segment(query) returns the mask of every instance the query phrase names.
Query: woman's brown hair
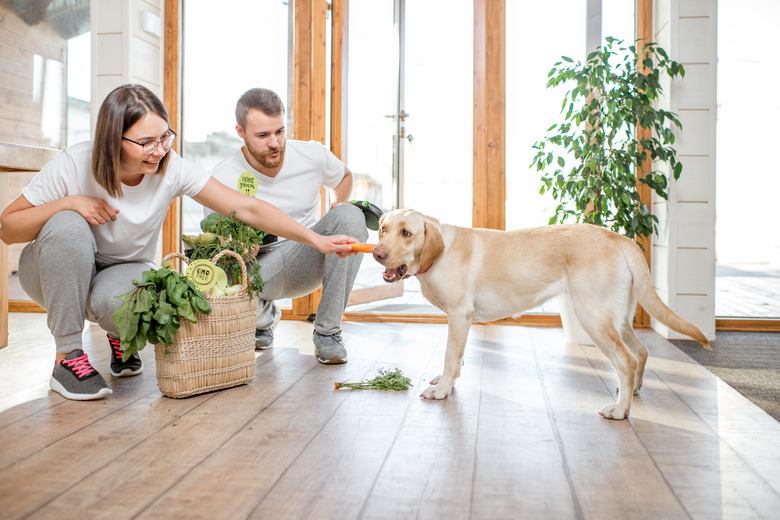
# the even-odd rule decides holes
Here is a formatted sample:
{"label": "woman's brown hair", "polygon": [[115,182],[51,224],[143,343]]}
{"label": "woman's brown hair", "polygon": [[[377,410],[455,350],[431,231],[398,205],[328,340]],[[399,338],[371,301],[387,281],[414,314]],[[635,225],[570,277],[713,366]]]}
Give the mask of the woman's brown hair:
{"label": "woman's brown hair", "polygon": [[[115,88],[104,100],[98,113],[92,156],[92,172],[95,179],[112,197],[122,197],[121,175],[121,154],[123,133],[149,113],[153,113],[161,117],[169,124],[169,117],[165,107],[159,98],[146,87],[135,84],[128,84]],[[160,161],[158,172],[163,175],[166,170],[170,152]]]}

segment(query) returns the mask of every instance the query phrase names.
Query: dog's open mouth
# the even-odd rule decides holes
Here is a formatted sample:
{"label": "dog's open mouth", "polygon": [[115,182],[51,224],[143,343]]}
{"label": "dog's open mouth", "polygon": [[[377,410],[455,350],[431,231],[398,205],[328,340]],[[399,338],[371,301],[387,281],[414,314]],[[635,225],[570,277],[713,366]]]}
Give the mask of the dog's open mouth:
{"label": "dog's open mouth", "polygon": [[406,274],[407,270],[407,266],[405,264],[395,268],[387,268],[383,274],[383,278],[385,282],[390,283],[403,279]]}

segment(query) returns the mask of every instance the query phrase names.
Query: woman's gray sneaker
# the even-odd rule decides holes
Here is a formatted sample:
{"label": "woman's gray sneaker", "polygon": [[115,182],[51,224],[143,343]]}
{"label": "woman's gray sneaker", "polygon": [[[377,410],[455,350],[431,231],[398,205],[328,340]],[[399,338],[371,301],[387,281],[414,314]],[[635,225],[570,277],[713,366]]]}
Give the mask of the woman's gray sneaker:
{"label": "woman's gray sneaker", "polygon": [[103,398],[113,393],[105,380],[92,366],[89,362],[86,354],[80,349],[70,353],[60,362],[55,365],[50,382],[51,389],[69,399],[76,400],[93,400]]}
{"label": "woman's gray sneaker", "polygon": [[138,352],[133,353],[126,361],[123,361],[123,353],[121,347],[121,343],[119,339],[114,339],[107,335],[108,340],[112,351],[112,358],[110,366],[111,374],[116,377],[126,377],[138,375],[143,372],[143,363]]}
{"label": "woman's gray sneaker", "polygon": [[340,334],[326,335],[322,335],[315,331],[313,333],[313,342],[315,346],[315,353],[320,363],[327,364],[341,364],[347,362],[347,352],[343,341]]}

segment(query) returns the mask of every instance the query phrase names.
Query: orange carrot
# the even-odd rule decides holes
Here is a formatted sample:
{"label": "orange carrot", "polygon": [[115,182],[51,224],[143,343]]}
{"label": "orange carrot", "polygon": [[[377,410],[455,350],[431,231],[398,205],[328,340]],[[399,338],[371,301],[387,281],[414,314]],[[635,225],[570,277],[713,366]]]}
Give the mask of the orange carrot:
{"label": "orange carrot", "polygon": [[351,243],[350,245],[353,251],[367,253],[372,253],[374,249],[374,244]]}

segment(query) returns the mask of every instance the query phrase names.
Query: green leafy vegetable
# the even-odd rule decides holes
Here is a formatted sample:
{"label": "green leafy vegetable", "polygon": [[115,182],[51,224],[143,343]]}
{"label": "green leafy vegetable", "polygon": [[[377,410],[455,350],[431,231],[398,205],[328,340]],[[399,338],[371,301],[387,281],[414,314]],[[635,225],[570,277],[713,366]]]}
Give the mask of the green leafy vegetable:
{"label": "green leafy vegetable", "polygon": [[334,383],[335,389],[344,388],[361,389],[396,390],[407,390],[412,386],[410,378],[403,376],[401,371],[397,368],[391,372],[386,369],[380,368],[378,371],[379,375],[371,380],[356,383],[340,382]]}
{"label": "green leafy vegetable", "polygon": [[[197,236],[189,235],[183,235],[182,240],[193,249],[189,256],[189,260],[206,259],[211,260],[216,254],[226,249],[234,251],[244,259],[249,276],[248,293],[252,298],[257,292],[261,292],[264,284],[260,274],[260,267],[256,260],[257,251],[263,246],[262,240],[266,233],[245,224],[236,218],[235,212],[232,212],[229,218],[217,213],[212,213],[202,220],[200,224],[203,233]],[[238,261],[232,256],[226,255],[218,260],[217,264],[230,275],[234,283],[241,283],[241,268]]]}
{"label": "green leafy vegetable", "polygon": [[211,310],[210,304],[203,293],[187,278],[175,271],[165,268],[144,271],[141,282],[134,280],[135,289],[116,297],[124,301],[112,316],[119,333],[121,347],[125,361],[134,353],[144,348],[147,342],[155,344],[164,344],[168,355],[167,347],[173,343],[175,335],[184,319],[197,324],[197,314],[209,314]]}

